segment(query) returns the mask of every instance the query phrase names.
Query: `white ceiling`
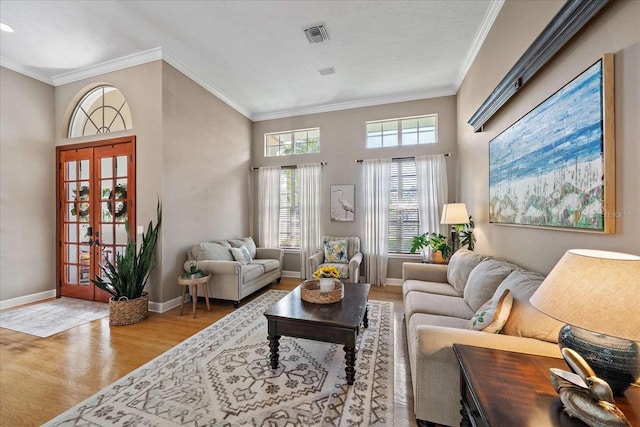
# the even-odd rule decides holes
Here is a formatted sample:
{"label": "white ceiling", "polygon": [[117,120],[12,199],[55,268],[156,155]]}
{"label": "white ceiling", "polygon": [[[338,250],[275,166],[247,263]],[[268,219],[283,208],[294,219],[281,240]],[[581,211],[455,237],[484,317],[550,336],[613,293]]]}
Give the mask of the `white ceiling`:
{"label": "white ceiling", "polygon": [[[257,120],[455,94],[474,57],[502,5],[503,0],[325,1],[277,1],[273,0],[199,1],[142,0],[134,1],[33,1],[1,0],[0,20],[14,28],[14,33],[0,32],[0,53],[1,65],[51,84],[58,85],[162,58],[249,118]],[[309,44],[302,29],[324,23],[330,39],[322,44]],[[334,67],[336,74],[320,76],[319,69]]]}

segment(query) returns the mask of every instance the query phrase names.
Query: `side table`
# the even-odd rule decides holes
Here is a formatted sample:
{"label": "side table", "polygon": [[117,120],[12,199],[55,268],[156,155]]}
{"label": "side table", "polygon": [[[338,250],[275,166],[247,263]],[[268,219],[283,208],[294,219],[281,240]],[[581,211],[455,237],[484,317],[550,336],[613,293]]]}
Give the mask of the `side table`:
{"label": "side table", "polygon": [[182,298],[180,310],[180,317],[183,313],[183,310],[185,299],[187,287],[191,286],[190,292],[192,297],[193,305],[193,318],[196,319],[197,293],[197,289],[198,285],[203,285],[204,291],[205,299],[208,311],[211,311],[208,294],[207,284],[211,276],[210,274],[205,274],[207,275],[195,278],[187,278],[180,276],[178,278],[178,284],[183,286],[182,294]]}
{"label": "side table", "polygon": [[[585,426],[582,421],[568,416],[564,411],[559,396],[550,381],[549,368],[553,367],[571,371],[564,359],[470,346],[466,345],[454,344],[453,349],[461,368],[462,419],[461,426],[475,426],[494,427],[505,426],[572,427]],[[616,403],[633,427],[640,424],[640,388],[631,387],[621,396],[615,396]]]}

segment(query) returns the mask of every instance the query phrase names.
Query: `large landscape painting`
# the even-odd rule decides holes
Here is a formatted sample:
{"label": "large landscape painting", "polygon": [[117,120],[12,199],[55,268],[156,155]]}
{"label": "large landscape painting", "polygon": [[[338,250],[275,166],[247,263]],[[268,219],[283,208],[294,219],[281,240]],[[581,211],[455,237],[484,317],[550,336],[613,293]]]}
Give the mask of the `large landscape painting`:
{"label": "large landscape painting", "polygon": [[499,223],[607,232],[605,225],[608,216],[605,201],[605,184],[610,185],[605,178],[612,175],[612,163],[605,162],[605,114],[606,106],[603,86],[603,63],[606,57],[589,68],[490,142],[490,222]]}

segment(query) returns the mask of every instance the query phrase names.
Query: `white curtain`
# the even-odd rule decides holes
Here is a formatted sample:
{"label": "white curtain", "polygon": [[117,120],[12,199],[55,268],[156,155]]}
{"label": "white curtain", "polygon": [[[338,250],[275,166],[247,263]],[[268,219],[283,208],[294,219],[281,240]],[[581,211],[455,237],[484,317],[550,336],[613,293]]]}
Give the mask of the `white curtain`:
{"label": "white curtain", "polygon": [[388,233],[389,211],[390,183],[391,159],[363,160],[364,217],[364,228],[363,247],[365,255],[365,266],[367,281],[373,285],[384,285],[387,272],[388,250]]}
{"label": "white curtain", "polygon": [[259,195],[258,206],[259,228],[259,247],[276,248],[279,246],[279,212],[280,192],[279,188],[280,184],[280,166],[273,167],[260,167],[258,173],[258,189]]}
{"label": "white curtain", "polygon": [[440,224],[440,217],[443,206],[448,201],[448,192],[447,173],[445,159],[443,155],[434,155],[432,156],[418,156],[415,158],[416,164],[418,197],[419,219],[422,232],[437,233],[446,235],[448,226]]}
{"label": "white curtain", "polygon": [[310,256],[317,251],[320,246],[321,237],[320,226],[321,204],[321,164],[306,164],[298,166],[300,189],[299,195],[300,223],[300,266],[301,278],[309,278],[312,273],[307,271],[307,261]]}

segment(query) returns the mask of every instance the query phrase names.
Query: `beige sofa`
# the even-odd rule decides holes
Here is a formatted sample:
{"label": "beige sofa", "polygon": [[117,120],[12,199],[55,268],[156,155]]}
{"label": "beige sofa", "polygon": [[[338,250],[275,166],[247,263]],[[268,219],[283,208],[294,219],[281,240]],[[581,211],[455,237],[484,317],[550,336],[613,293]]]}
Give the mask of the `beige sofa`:
{"label": "beige sofa", "polygon": [[[240,300],[274,281],[280,281],[283,264],[283,253],[282,249],[262,248],[257,248],[251,236],[240,239],[234,239],[200,243],[192,247],[187,253],[187,260],[184,264],[185,271],[189,271],[194,261],[197,267],[212,276],[208,285],[209,297],[233,301],[234,306],[238,308]],[[250,261],[239,256],[237,251],[233,252],[231,248],[239,248],[244,246],[249,254]]]}
{"label": "beige sofa", "polygon": [[[451,346],[456,343],[556,357],[561,357],[557,343],[557,336],[562,324],[538,311],[530,305],[529,298],[545,277],[540,274],[525,270],[504,260],[488,257],[466,250],[460,250],[452,256],[449,265],[403,263],[403,293],[406,328],[416,419],[450,426],[460,425],[460,369]],[[505,289],[509,289],[513,300],[506,322],[499,334],[467,329],[469,321],[483,304],[502,295]]]}

